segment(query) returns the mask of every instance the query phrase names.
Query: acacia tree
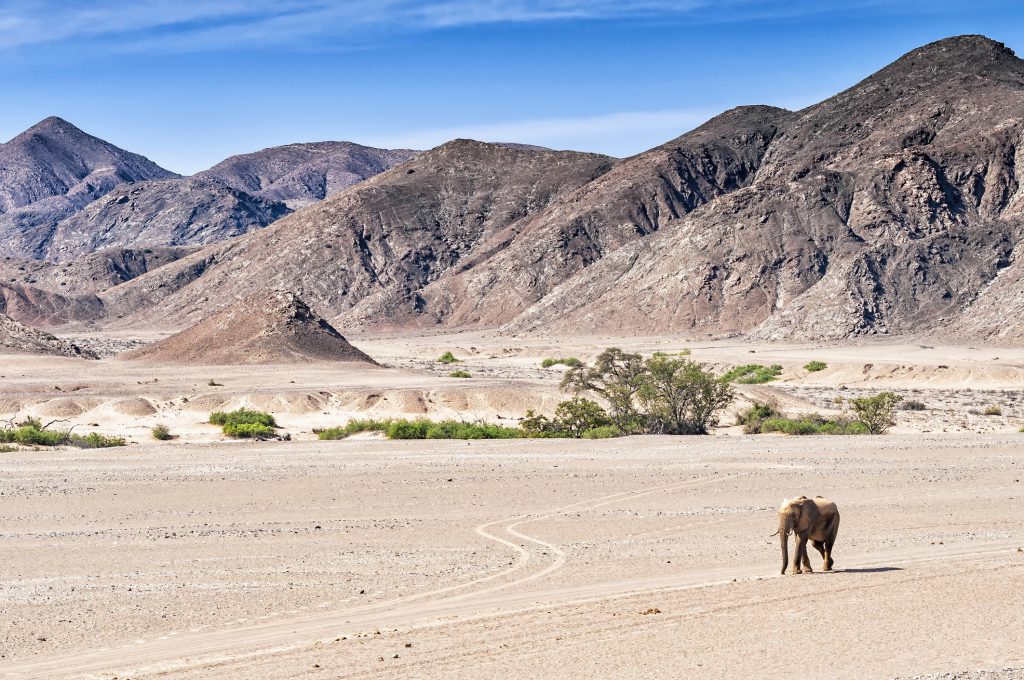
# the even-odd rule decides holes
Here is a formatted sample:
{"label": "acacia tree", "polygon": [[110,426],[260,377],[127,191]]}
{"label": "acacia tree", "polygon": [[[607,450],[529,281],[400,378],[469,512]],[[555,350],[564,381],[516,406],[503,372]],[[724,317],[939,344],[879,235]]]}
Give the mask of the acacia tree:
{"label": "acacia tree", "polygon": [[733,401],[733,391],[728,382],[699,364],[677,355],[656,355],[646,360],[638,354],[626,353],[617,348],[608,348],[597,357],[593,366],[574,367],[565,373],[563,388],[599,396],[608,402],[611,422],[623,434],[651,433],[674,434],[704,434],[717,423],[716,413]]}
{"label": "acacia tree", "polygon": [[593,366],[584,365],[572,367],[563,375],[562,388],[578,393],[584,392],[601,396],[609,405],[608,413],[613,425],[624,434],[633,434],[643,432],[646,424],[637,404],[638,394],[643,386],[647,371],[643,357],[639,354],[627,353],[618,348],[608,348],[597,357]]}
{"label": "acacia tree", "polygon": [[677,356],[657,355],[646,361],[647,376],[638,395],[648,416],[649,431],[666,434],[707,434],[708,428],[716,425],[718,421],[716,413],[733,401],[734,394],[729,382],[707,370],[700,364]]}
{"label": "acacia tree", "polygon": [[859,421],[866,426],[870,434],[882,434],[896,423],[894,413],[896,407],[904,398],[892,392],[885,391],[871,397],[853,399],[849,402]]}

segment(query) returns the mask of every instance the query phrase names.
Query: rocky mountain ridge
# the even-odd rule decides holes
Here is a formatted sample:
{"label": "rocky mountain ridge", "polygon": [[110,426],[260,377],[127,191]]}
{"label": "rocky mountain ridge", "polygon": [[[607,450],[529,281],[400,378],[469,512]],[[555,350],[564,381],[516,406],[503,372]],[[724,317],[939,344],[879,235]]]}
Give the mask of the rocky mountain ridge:
{"label": "rocky mountain ridge", "polygon": [[1024,236],[1024,63],[1003,45],[982,36],[957,36],[921,47],[834,97],[797,112],[761,106],[735,108],[671,142],[628,159],[455,140],[253,233],[205,248],[95,295],[102,324],[180,327],[258,287],[294,290],[345,327],[367,329],[428,327],[497,329],[510,334],[673,334],[692,337],[744,335],[767,340],[832,340],[883,333],[1024,342],[1024,279],[1018,256]]}

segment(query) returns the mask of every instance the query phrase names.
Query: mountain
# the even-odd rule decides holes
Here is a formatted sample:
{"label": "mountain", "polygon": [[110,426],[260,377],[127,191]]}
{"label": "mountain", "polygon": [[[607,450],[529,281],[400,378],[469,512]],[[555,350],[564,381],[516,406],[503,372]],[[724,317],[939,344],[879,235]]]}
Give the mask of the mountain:
{"label": "mountain", "polygon": [[13,320],[5,315],[0,314],[0,354],[9,353],[21,354],[26,353],[92,359],[99,358],[94,354],[81,348],[68,341],[60,339],[48,333],[24,325]]}
{"label": "mountain", "polygon": [[415,314],[422,302],[417,292],[493,236],[608,171],[617,161],[601,155],[516,148],[458,139],[417,156],[413,160],[282,219],[267,228],[200,251],[101,295],[110,313],[124,315],[125,321],[181,327],[216,305],[227,304],[255,289],[290,289],[332,315],[357,306],[367,310],[382,308],[393,314]]}
{"label": "mountain", "polygon": [[195,178],[140,182],[122,185],[55,225],[45,252],[45,258],[59,263],[102,249],[116,247],[197,246],[221,241],[267,225],[292,211],[283,203],[269,201],[213,182]]}
{"label": "mountain", "polygon": [[189,364],[247,364],[306,363],[310,361],[337,361],[376,364],[369,356],[352,346],[337,330],[311,310],[302,300],[289,291],[259,292],[233,304],[187,329],[156,343],[119,355],[123,360]]}
{"label": "mountain", "polygon": [[798,112],[760,106],[735,108],[667,144],[619,162],[602,156],[455,140],[245,236],[213,245],[95,295],[106,323],[181,327],[260,288],[291,289],[349,328],[498,327],[511,334],[671,334],[693,337],[742,335],[767,340],[829,340],[884,333],[1024,343],[1024,273],[1020,257],[1024,228],[1024,63],[1003,45],[981,36],[958,36],[920,47],[844,92]]}
{"label": "mountain", "polygon": [[230,158],[188,179],[161,168],[140,155],[127,152],[82,131],[60,118],[49,117],[0,147],[0,256],[68,261],[80,255],[111,247],[205,245],[261,228],[295,209],[315,202],[411,158],[415,151],[378,149],[345,142],[327,142],[281,146]]}
{"label": "mountain", "polygon": [[61,118],[52,117],[44,120],[0,146],[0,255],[23,255],[38,256],[38,250],[48,239],[48,230],[59,220],[123,183],[179,177],[139,155],[128,152],[86,133]]}
{"label": "mountain", "polygon": [[247,154],[232,156],[195,177],[215,182],[272,202],[281,202],[294,209],[322,200],[412,158],[418,152],[404,149],[380,149],[347,142],[321,142],[278,146]]}
{"label": "mountain", "polygon": [[[1019,156],[1024,128],[1024,63],[1003,45],[979,36],[960,36],[921,47],[843,93],[798,113],[771,143],[752,183],[701,207],[668,229],[618,250],[560,286],[508,327],[511,332],[679,332],[693,335],[747,333],[762,339],[835,339],[872,334],[948,333],[953,325],[964,338],[987,334],[979,325],[980,306],[993,310],[1000,299],[985,293],[996,282],[1020,281],[1019,270],[1010,273],[1024,231]],[[1024,340],[1020,325],[1005,339]]]}

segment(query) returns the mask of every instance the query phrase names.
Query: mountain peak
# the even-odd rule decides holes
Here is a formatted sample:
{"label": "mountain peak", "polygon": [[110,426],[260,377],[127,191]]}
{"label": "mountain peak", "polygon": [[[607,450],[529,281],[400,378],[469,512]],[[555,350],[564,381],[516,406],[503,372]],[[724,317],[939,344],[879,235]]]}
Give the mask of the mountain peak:
{"label": "mountain peak", "polygon": [[960,35],[939,40],[925,45],[911,51],[892,64],[889,69],[922,71],[931,70],[947,74],[964,74],[985,76],[1000,74],[1009,71],[1021,71],[1022,62],[1011,49],[1004,44],[981,35]]}
{"label": "mountain peak", "polygon": [[62,134],[87,135],[88,134],[66,120],[57,116],[49,116],[26,130],[22,135],[35,134],[51,134],[55,133]]}

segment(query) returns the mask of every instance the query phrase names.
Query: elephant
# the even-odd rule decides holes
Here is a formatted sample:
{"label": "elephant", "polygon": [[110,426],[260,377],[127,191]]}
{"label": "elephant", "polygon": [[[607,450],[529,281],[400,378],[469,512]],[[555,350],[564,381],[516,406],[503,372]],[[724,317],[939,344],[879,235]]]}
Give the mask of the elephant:
{"label": "elephant", "polygon": [[838,531],[840,519],[839,511],[835,503],[820,496],[809,499],[803,495],[791,500],[784,499],[778,511],[778,530],[776,534],[780,536],[782,555],[782,566],[781,573],[785,575],[788,564],[788,537],[791,532],[795,534],[796,548],[792,573],[797,574],[812,571],[807,551],[807,543],[809,539],[817,551],[821,554],[824,561],[824,571],[831,571],[834,564],[832,552]]}

